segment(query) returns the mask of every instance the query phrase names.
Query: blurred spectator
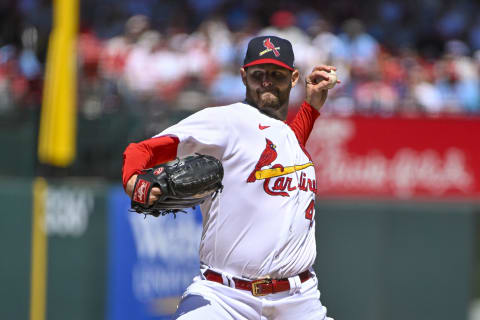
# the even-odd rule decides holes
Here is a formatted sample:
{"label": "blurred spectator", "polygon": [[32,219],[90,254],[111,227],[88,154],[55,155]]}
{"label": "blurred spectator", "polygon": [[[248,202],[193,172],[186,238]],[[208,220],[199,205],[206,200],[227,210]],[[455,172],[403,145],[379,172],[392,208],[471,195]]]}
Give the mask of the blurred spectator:
{"label": "blurred spectator", "polygon": [[232,101],[242,101],[245,97],[245,87],[242,82],[239,76],[239,72],[238,68],[232,65],[232,67],[228,68],[224,68],[212,84],[209,91],[210,96],[214,97],[216,102],[222,105],[230,103]]}
{"label": "blurred spectator", "polygon": [[370,69],[359,68],[354,71],[358,73],[354,76],[362,80],[360,82],[354,91],[354,100],[356,101],[357,111],[358,112],[364,115],[372,115],[376,114],[385,115],[392,115],[395,113],[395,109],[399,102],[399,97],[398,93],[392,85],[384,80],[380,72],[374,68]]}
{"label": "blurred spectator", "polygon": [[219,18],[208,19],[201,24],[199,28],[199,32],[204,38],[207,43],[208,48],[207,48],[218,67],[223,68],[227,68],[231,65],[236,63],[235,59],[237,53],[234,46],[234,42],[235,40],[233,35],[229,30],[226,22]]}
{"label": "blurred spectator", "polygon": [[[145,95],[152,94],[156,88],[157,83],[160,77],[158,70],[157,65],[153,64],[153,58],[162,47],[163,46],[162,42],[164,41],[159,33],[155,31],[146,31],[140,38],[138,42],[131,49],[126,59],[124,72],[127,88],[141,95]],[[166,70],[167,76],[168,74],[168,70]]]}
{"label": "blurred spectator", "polygon": [[342,59],[338,59],[340,56],[338,52],[343,49],[342,47],[342,43],[338,36],[333,33],[332,27],[328,21],[323,19],[318,19],[309,29],[309,33],[313,36],[312,45],[312,50],[310,58],[309,63],[314,65],[318,63],[326,64],[327,63],[336,64],[337,61],[342,61]]}
{"label": "blurred spectator", "polygon": [[409,75],[411,90],[415,103],[420,109],[432,114],[439,114],[442,112],[443,104],[441,93],[436,86],[432,83],[432,79],[428,77],[428,76],[420,66],[416,66],[410,70],[410,77]]}
{"label": "blurred spectator", "polygon": [[346,21],[345,21],[342,27],[343,32],[339,36],[341,43],[341,45],[336,53],[338,58],[349,63],[356,68],[361,68],[372,67],[377,61],[377,55],[379,52],[379,46],[376,40],[365,31],[363,23],[357,19],[351,19]]}
{"label": "blurred spectator", "polygon": [[83,79],[88,82],[97,81],[99,77],[99,64],[101,55],[104,49],[101,41],[92,30],[84,30],[79,33],[78,39],[78,60],[82,73]]}
{"label": "blurred spectator", "polygon": [[146,16],[140,15],[136,15],[129,18],[125,24],[125,28],[124,33],[107,40],[105,47],[100,58],[100,68],[101,66],[103,76],[111,80],[115,80],[123,75],[126,61],[131,49],[135,45],[145,31],[146,32],[149,28],[149,20]]}
{"label": "blurred spectator", "polygon": [[480,93],[479,88],[480,88],[478,68],[470,55],[470,49],[467,44],[462,41],[456,40],[452,40],[446,43],[446,55],[452,59],[454,71],[458,80],[456,88],[456,92],[459,98],[462,108],[461,112],[466,114],[480,111]]}
{"label": "blurred spectator", "polygon": [[37,31],[34,27],[30,27],[25,29],[22,35],[22,40],[23,48],[19,56],[19,64],[20,70],[25,77],[30,80],[33,80],[40,76],[42,70],[41,65],[36,55],[36,48],[38,36]]}

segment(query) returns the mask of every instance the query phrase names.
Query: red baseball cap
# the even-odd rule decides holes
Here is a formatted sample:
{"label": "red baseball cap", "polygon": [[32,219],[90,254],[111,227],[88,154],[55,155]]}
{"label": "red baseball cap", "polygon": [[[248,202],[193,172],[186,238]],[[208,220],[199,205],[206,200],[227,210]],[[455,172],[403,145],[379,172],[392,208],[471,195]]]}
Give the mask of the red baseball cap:
{"label": "red baseball cap", "polygon": [[292,71],[294,70],[294,55],[291,43],[287,40],[274,36],[259,36],[261,37],[256,37],[250,40],[245,57],[243,68],[261,64],[273,64],[278,65]]}

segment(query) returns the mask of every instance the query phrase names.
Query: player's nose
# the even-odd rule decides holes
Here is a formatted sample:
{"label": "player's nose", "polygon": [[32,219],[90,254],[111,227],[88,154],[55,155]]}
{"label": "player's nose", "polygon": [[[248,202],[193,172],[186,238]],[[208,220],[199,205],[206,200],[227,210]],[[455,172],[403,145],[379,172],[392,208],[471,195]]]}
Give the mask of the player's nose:
{"label": "player's nose", "polygon": [[267,73],[269,72],[265,72],[262,77],[261,82],[263,87],[268,87],[272,85],[273,83],[269,74]]}
{"label": "player's nose", "polygon": [[271,84],[273,84],[271,80],[265,76],[262,82],[262,86],[265,87],[269,87],[273,85]]}

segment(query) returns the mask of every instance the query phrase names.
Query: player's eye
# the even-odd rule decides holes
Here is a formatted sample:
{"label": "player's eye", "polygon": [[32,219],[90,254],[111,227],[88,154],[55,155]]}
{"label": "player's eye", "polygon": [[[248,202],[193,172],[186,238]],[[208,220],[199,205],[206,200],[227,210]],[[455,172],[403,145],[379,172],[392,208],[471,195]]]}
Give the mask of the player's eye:
{"label": "player's eye", "polygon": [[271,73],[272,77],[272,78],[278,81],[284,80],[286,78],[286,74],[283,73],[278,71],[275,71]]}
{"label": "player's eye", "polygon": [[275,72],[272,72],[272,76],[276,78],[282,77],[283,75],[283,74],[277,71],[273,71]]}
{"label": "player's eye", "polygon": [[257,80],[262,80],[264,76],[264,73],[259,71],[256,71],[252,73],[252,77]]}

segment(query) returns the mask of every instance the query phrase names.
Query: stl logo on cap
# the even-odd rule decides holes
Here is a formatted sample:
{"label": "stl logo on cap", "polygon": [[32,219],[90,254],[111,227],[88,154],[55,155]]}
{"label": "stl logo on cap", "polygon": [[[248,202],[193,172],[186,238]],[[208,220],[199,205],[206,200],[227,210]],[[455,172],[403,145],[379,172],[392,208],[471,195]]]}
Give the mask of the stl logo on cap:
{"label": "stl logo on cap", "polygon": [[269,52],[273,51],[273,52],[277,58],[278,56],[279,58],[280,54],[278,50],[280,50],[280,47],[274,47],[276,46],[272,43],[270,38],[268,38],[263,41],[263,45],[266,49],[260,52],[259,55],[260,56],[261,56]]}

